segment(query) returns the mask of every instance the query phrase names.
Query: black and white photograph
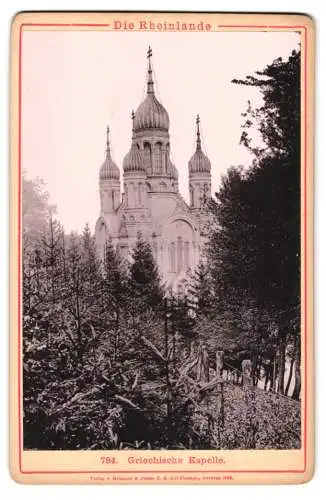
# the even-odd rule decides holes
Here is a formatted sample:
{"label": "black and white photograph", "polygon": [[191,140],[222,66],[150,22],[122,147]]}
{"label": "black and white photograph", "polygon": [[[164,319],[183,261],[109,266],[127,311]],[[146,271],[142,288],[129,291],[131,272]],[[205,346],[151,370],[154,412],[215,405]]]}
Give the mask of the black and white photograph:
{"label": "black and white photograph", "polygon": [[301,389],[302,376],[301,307],[301,35],[295,31],[209,31],[194,32],[190,24],[156,31],[104,31],[26,30],[23,35],[21,108],[22,224],[22,328],[23,450],[299,450],[302,446]]}

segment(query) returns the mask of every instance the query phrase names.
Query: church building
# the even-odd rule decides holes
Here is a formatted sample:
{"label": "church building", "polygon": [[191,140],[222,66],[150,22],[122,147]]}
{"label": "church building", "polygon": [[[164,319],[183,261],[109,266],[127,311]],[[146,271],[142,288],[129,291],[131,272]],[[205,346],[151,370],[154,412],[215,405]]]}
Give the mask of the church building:
{"label": "church building", "polygon": [[170,157],[169,116],[164,106],[160,103],[155,94],[151,60],[152,51],[150,47],[148,51],[147,90],[146,97],[132,116],[132,136],[130,149],[123,161],[123,191],[121,195],[121,171],[111,156],[109,134],[107,127],[107,137],[106,158],[99,171],[100,214],[95,227],[96,244],[101,257],[104,257],[105,244],[110,234],[114,245],[119,247],[126,259],[130,256],[139,232],[150,244],[164,283],[175,292],[182,292],[189,271],[193,271],[201,259],[201,253],[207,237],[208,214],[206,204],[211,195],[211,163],[202,150],[200,128],[200,120],[198,114],[196,120],[196,149],[188,164],[189,192],[190,204],[186,203],[179,191],[178,180],[178,171]]}

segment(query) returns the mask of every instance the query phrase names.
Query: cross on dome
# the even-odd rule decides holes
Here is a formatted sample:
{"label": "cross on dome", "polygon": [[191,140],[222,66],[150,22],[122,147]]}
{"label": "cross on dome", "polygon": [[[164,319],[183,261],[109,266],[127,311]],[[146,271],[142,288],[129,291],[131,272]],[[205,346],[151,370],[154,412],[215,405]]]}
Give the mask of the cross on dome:
{"label": "cross on dome", "polygon": [[109,126],[107,126],[106,133],[107,137],[106,144],[106,151],[107,157],[110,153],[110,143],[109,136],[110,130]]}
{"label": "cross on dome", "polygon": [[152,50],[150,46],[149,47],[147,52],[148,64],[148,73],[147,90],[147,94],[154,94],[154,84],[152,76],[152,68],[151,64]]}
{"label": "cross on dome", "polygon": [[201,143],[200,130],[199,126],[200,122],[200,118],[198,113],[196,117],[197,133],[196,150],[201,150]]}
{"label": "cross on dome", "polygon": [[152,66],[151,60],[153,52],[151,47],[149,45],[147,52],[148,65],[147,72],[147,93],[144,100],[137,109],[133,122],[134,132],[137,134],[145,130],[158,129],[163,132],[168,132],[169,126],[169,119],[167,111],[155,96]]}
{"label": "cross on dome", "polygon": [[135,114],[134,110],[132,110],[131,115],[132,123],[132,127],[133,137],[134,139],[135,122]]}

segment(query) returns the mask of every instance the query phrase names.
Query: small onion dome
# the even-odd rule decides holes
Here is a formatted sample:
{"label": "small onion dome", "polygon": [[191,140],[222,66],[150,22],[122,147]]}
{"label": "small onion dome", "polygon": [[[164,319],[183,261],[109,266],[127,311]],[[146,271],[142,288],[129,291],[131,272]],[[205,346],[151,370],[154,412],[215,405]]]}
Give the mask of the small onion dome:
{"label": "small onion dome", "polygon": [[191,158],[188,165],[189,165],[189,172],[192,173],[210,173],[211,169],[211,163],[207,156],[200,150],[201,151],[196,151],[194,155]]}
{"label": "small onion dome", "polygon": [[119,180],[120,178],[120,172],[118,167],[114,161],[112,159],[110,150],[109,135],[109,127],[107,127],[107,142],[106,157],[104,162],[100,168],[99,176],[100,180],[106,180],[110,179]]}
{"label": "small onion dome", "polygon": [[147,171],[145,169],[143,160],[142,155],[136,143],[134,142],[133,142],[130,150],[126,155],[124,158],[123,162],[123,166],[124,172],[139,171],[143,172]]}
{"label": "small onion dome", "polygon": [[188,164],[189,168],[189,173],[193,174],[198,173],[205,173],[209,174],[211,170],[211,165],[210,161],[207,156],[203,152],[201,146],[201,141],[199,128],[199,124],[200,120],[198,114],[196,119],[197,129],[197,133],[196,150],[194,154],[191,158]]}
{"label": "small onion dome", "polygon": [[134,126],[135,132],[137,132],[146,129],[159,129],[167,132],[169,128],[169,117],[167,112],[163,105],[157,99],[154,92],[154,84],[152,76],[152,68],[151,63],[152,49],[149,47],[147,55],[148,59],[147,93],[145,100],[140,105],[137,110],[135,115]]}
{"label": "small onion dome", "polygon": [[142,155],[135,141],[134,133],[135,131],[135,114],[133,110],[131,115],[132,121],[132,142],[131,147],[129,151],[124,158],[123,163],[123,168],[124,172],[135,172],[137,171],[142,172],[146,172],[146,168],[145,168]]}

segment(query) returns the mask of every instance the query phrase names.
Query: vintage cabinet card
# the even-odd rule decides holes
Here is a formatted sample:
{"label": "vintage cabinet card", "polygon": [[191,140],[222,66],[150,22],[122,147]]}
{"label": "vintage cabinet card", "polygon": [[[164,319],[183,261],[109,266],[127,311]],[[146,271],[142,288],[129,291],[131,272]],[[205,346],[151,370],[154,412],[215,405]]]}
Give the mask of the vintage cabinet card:
{"label": "vintage cabinet card", "polygon": [[302,483],[312,478],[314,463],[313,398],[312,208],[314,55],[314,22],[306,15],[135,12],[81,13],[19,13],[12,23],[11,114],[11,474],[21,483],[171,483]]}

